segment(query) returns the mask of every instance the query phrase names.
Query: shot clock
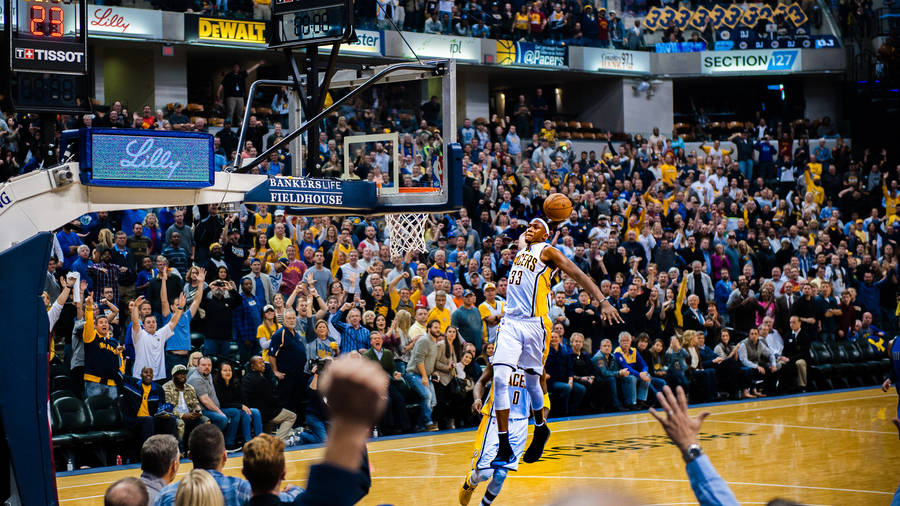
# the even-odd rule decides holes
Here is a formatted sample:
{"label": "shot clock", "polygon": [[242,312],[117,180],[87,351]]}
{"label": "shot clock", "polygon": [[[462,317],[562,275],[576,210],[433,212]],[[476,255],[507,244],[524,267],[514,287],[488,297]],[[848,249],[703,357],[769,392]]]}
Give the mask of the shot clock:
{"label": "shot clock", "polygon": [[10,95],[17,110],[40,112],[77,112],[89,108],[87,82],[88,64],[86,38],[86,0],[5,0],[5,19],[9,45]]}
{"label": "shot clock", "polygon": [[273,7],[272,28],[267,31],[269,39],[269,47],[296,47],[332,44],[338,42],[348,42],[353,35],[352,22],[353,11],[352,0],[275,0]]}
{"label": "shot clock", "polygon": [[83,0],[6,0],[7,23],[13,23],[9,29],[11,70],[18,71],[51,72],[73,74],[85,74],[87,70],[86,21],[86,7]]}

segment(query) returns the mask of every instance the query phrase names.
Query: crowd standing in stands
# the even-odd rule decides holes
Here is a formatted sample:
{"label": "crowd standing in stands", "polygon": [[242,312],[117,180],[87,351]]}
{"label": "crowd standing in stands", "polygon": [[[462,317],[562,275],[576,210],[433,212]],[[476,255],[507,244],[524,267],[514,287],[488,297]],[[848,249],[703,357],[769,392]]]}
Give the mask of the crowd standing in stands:
{"label": "crowd standing in stands", "polygon": [[[553,279],[552,340],[547,372],[556,415],[643,408],[664,383],[684,387],[692,403],[832,387],[813,375],[810,349],[818,342],[844,342],[878,353],[897,326],[899,161],[888,149],[848,145],[840,140],[830,149],[801,125],[772,141],[765,121],[733,138],[734,151],[715,140],[692,150],[654,130],[653,136],[619,135],[599,152],[576,152],[571,142],[558,136],[540,94],[528,100],[521,96],[514,117],[464,123],[449,136],[464,145],[464,206],[459,212],[432,216],[425,233],[428,252],[392,256],[384,220],[372,216],[297,218],[272,205],[242,205],[227,209],[212,205],[91,213],[60,229],[44,285],[48,302],[66,296],[54,328],[60,365],[72,379],[67,387],[80,396],[134,397],[125,420],[143,439],[155,433],[175,434],[184,449],[192,430],[208,421],[222,430],[228,450],[264,432],[276,432],[287,445],[324,441],[330,412],[316,394],[318,377],[334,357],[358,353],[377,361],[391,377],[389,408],[377,428],[379,435],[472,425],[469,410],[474,380],[493,352],[516,241],[549,193],[566,193],[575,205],[571,217],[557,227],[553,241],[564,254],[593,277],[627,324],[609,327],[597,319],[597,302],[558,272]],[[325,122],[320,144],[324,160],[343,160],[341,136],[356,129],[407,128],[400,139],[402,185],[433,186],[433,162],[441,155],[440,104],[434,99],[421,106],[422,124],[401,124],[386,111],[341,112]],[[355,176],[381,180],[392,167],[379,165],[388,149],[382,144],[351,157]],[[24,165],[36,164],[38,131],[23,136]],[[151,397],[143,398],[145,369],[149,378]],[[112,122],[116,103],[100,122]],[[202,359],[188,362],[191,351],[201,351]]]}

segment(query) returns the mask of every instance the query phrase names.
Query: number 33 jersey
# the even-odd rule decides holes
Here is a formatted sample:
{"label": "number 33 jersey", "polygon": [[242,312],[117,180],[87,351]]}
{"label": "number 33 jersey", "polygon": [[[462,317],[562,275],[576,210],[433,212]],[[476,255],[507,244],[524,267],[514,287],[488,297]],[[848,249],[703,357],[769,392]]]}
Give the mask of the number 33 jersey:
{"label": "number 33 jersey", "polygon": [[508,275],[506,315],[519,318],[542,317],[547,316],[552,302],[551,300],[550,277],[552,269],[541,260],[541,252],[550,245],[542,242],[532,244],[518,253],[514,258],[513,265]]}

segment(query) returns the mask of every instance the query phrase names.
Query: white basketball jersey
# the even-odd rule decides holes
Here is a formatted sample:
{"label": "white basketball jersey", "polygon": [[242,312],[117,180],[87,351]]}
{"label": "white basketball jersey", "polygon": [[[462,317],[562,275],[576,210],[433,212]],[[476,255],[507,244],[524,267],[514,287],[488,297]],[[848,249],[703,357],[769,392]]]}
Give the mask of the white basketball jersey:
{"label": "white basketball jersey", "polygon": [[[509,420],[529,418],[531,410],[525,380],[525,371],[518,367],[510,376],[508,389],[510,406]],[[494,392],[493,385],[485,399],[481,412],[483,415],[495,416],[493,398]]]}
{"label": "white basketball jersey", "polygon": [[547,316],[551,301],[550,276],[552,270],[540,258],[543,249],[549,245],[545,243],[534,243],[518,253],[513,262],[513,266],[508,275],[506,315],[523,318]]}

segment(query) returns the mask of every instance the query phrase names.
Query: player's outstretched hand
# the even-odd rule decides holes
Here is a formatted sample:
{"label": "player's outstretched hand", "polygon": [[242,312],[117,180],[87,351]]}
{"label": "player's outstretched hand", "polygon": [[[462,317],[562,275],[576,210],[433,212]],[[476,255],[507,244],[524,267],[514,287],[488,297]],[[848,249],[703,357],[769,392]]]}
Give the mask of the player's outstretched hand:
{"label": "player's outstretched hand", "polygon": [[691,418],[688,414],[688,405],[685,393],[681,386],[677,386],[677,397],[669,386],[665,386],[662,392],[657,393],[657,398],[666,414],[665,419],[659,412],[652,408],[649,410],[651,414],[662,426],[666,433],[685,455],[689,446],[693,444],[698,444],[700,428],[704,419],[708,416],[710,412],[701,412],[698,417]]}
{"label": "player's outstretched hand", "polygon": [[615,307],[610,304],[605,304],[601,311],[601,319],[611,324],[614,323],[625,323],[621,316],[619,312]]}
{"label": "player's outstretched hand", "polygon": [[369,427],[379,420],[387,404],[388,377],[379,364],[373,361],[348,356],[336,359],[320,380],[320,390],[324,398],[327,398],[330,412],[332,418]]}

